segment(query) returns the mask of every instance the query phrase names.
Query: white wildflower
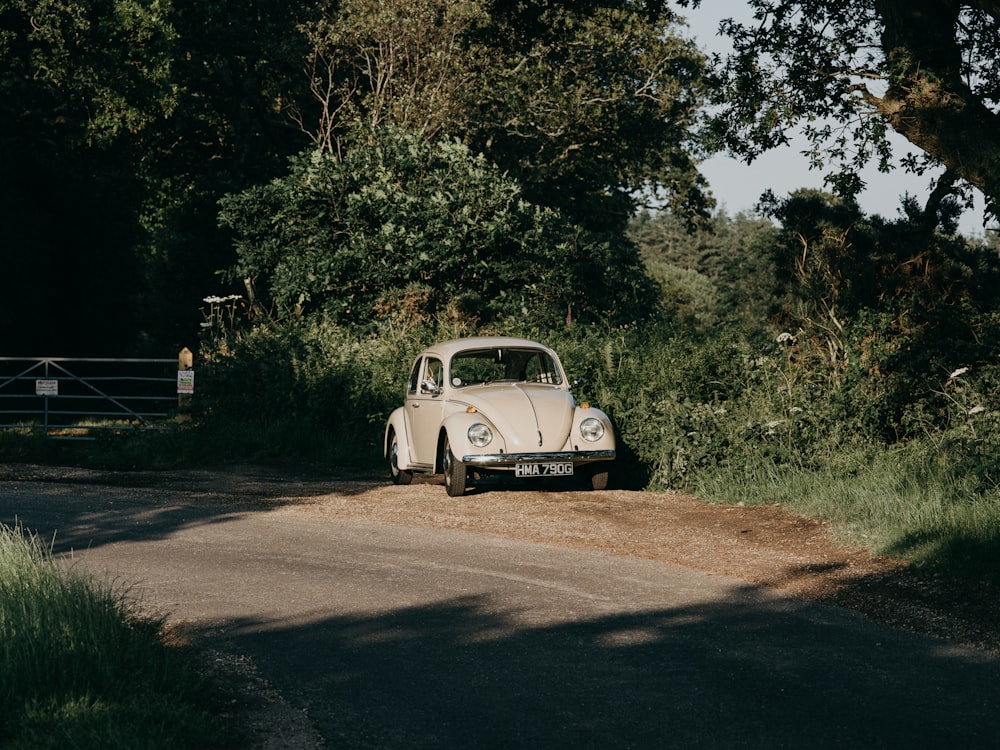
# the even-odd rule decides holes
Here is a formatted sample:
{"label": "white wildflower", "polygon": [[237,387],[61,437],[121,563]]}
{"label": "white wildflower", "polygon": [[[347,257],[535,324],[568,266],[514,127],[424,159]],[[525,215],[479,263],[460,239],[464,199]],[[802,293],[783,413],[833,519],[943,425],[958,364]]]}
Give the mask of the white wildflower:
{"label": "white wildflower", "polygon": [[986,408],[980,405],[978,405],[970,409],[968,413],[970,416],[982,413],[986,411]]}
{"label": "white wildflower", "polygon": [[968,372],[969,368],[965,367],[954,370],[950,375],[948,379],[954,379],[959,377],[963,375]]}
{"label": "white wildflower", "polygon": [[784,420],[777,420],[768,422],[765,426],[770,430],[773,430],[782,424]]}
{"label": "white wildflower", "polygon": [[799,407],[795,406],[789,408],[789,413],[794,414],[802,413],[803,409]]}
{"label": "white wildflower", "polygon": [[776,339],[777,343],[787,343],[795,341],[795,337],[791,333],[787,332],[783,332],[778,335]]}
{"label": "white wildflower", "polygon": [[223,302],[223,298],[214,295],[212,296],[204,297],[203,301],[210,304],[217,304]]}

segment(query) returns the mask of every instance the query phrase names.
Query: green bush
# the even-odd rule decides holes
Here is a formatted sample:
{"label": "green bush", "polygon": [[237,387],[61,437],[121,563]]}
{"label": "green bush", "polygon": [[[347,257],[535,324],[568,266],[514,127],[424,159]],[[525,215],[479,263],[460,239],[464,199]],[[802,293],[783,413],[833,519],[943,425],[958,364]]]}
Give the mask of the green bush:
{"label": "green bush", "polygon": [[[503,332],[538,338],[558,350],[570,375],[585,379],[575,392],[578,399],[593,401],[612,416],[635,475],[628,483],[692,490],[703,473],[719,467],[733,468],[763,461],[806,469],[826,467],[841,451],[864,441],[883,448],[890,444],[870,426],[885,419],[876,406],[871,376],[859,386],[817,364],[806,351],[811,345],[785,335],[778,340],[752,340],[738,334],[697,336],[665,323],[655,327],[611,329],[573,325],[549,332],[524,326],[508,325]],[[363,333],[326,322],[286,320],[207,342],[201,353],[197,420],[203,429],[217,429],[246,455],[299,455],[329,462],[370,464],[380,460],[382,433],[388,413],[402,402],[409,365],[420,349],[438,339],[466,335],[473,331],[457,327],[383,325],[378,333]],[[997,432],[987,408],[997,394],[981,392],[967,376],[942,379],[934,387],[925,377],[926,397],[904,405],[909,435],[919,434],[947,449],[950,458],[986,481],[995,467],[991,452]],[[990,372],[984,370],[982,383],[995,382]]]}
{"label": "green bush", "polygon": [[420,329],[387,327],[380,335],[360,333],[319,319],[294,320],[258,325],[244,332],[207,341],[200,351],[199,386],[195,417],[200,431],[212,434],[217,443],[226,441],[229,453],[239,451],[246,456],[292,456],[330,463],[368,465],[381,458],[382,431],[389,411],[401,404],[410,364],[425,343],[430,343]]}
{"label": "green bush", "polygon": [[784,225],[773,247],[777,284],[774,294],[781,307],[771,322],[794,334],[796,369],[828,377],[827,400],[841,404],[840,417],[875,441],[890,443],[915,439],[925,430],[946,428],[948,412],[937,388],[942,379],[957,368],[990,369],[996,364],[1000,348],[997,304],[1000,285],[1000,259],[995,250],[957,236],[930,232],[918,216],[890,222],[861,215],[857,207],[813,191],[802,191],[775,205],[772,212]]}
{"label": "green bush", "polygon": [[391,127],[372,131],[360,127],[347,143],[345,156],[307,151],[291,161],[289,175],[224,199],[221,222],[236,233],[237,278],[254,277],[275,303],[280,316],[322,314],[341,324],[366,325],[396,312],[402,299],[422,317],[442,320],[462,309],[470,321],[488,323],[513,316],[553,325],[566,318],[623,322],[649,318],[656,310],[655,284],[645,275],[636,247],[620,235],[589,232],[554,210],[526,202],[514,180],[458,142],[427,143],[421,136]]}

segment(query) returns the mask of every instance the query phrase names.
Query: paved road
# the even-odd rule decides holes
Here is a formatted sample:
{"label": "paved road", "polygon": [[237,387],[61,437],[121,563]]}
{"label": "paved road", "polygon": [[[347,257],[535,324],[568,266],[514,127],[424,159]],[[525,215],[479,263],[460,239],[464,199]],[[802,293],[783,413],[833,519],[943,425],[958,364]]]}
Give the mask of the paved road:
{"label": "paved road", "polygon": [[455,531],[390,526],[305,515],[285,506],[241,507],[206,494],[154,486],[124,488],[83,484],[8,481],[0,483],[0,521],[36,530],[89,570],[133,584],[146,603],[185,623],[204,643],[249,654],[292,704],[305,709],[330,748],[890,748],[1000,748],[1000,660],[869,622],[852,612],[797,601],[730,579],[633,558],[568,550]]}

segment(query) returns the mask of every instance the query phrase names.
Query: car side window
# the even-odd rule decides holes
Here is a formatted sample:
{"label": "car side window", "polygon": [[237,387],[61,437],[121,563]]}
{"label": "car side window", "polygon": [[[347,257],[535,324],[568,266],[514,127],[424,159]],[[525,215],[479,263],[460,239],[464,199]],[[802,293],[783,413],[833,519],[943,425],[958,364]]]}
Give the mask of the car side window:
{"label": "car side window", "polygon": [[408,393],[412,394],[416,393],[418,387],[422,363],[422,358],[418,358],[415,362],[411,371],[408,383]]}
{"label": "car side window", "polygon": [[420,388],[422,392],[435,392],[442,386],[443,378],[443,366],[441,360],[434,358],[427,358],[423,380],[421,381]]}
{"label": "car side window", "polygon": [[540,366],[538,353],[533,353],[527,359],[523,371],[524,379],[530,382],[547,382],[541,379],[540,374],[543,370]]}
{"label": "car side window", "polygon": [[551,357],[543,352],[539,351],[537,352],[532,352],[525,364],[524,371],[524,379],[530,382],[557,385],[561,384],[561,377],[559,377],[557,368]]}

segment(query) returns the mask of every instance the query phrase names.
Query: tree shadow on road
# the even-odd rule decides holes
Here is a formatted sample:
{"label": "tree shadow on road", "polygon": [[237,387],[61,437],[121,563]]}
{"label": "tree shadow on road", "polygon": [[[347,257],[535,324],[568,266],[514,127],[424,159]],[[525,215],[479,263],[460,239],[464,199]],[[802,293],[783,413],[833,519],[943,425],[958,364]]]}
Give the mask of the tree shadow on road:
{"label": "tree shadow on road", "polygon": [[191,526],[225,523],[248,513],[270,510],[334,492],[343,496],[363,495],[381,482],[369,474],[291,473],[284,467],[273,470],[257,465],[234,465],[220,468],[145,472],[104,471],[67,467],[37,467],[15,478],[0,475],[0,497],[0,522],[10,526],[23,525],[26,531],[51,541],[52,551],[58,554],[121,542],[162,539]]}
{"label": "tree shadow on road", "polygon": [[536,626],[516,612],[498,611],[489,596],[470,596],[368,616],[353,614],[295,626],[245,621],[190,633],[199,643],[255,655],[263,672],[294,703],[305,709],[330,748],[757,748],[983,748],[1000,746],[1000,663],[977,653],[950,649],[942,642],[873,624],[849,612],[766,595],[753,587],[742,587],[720,602]]}

